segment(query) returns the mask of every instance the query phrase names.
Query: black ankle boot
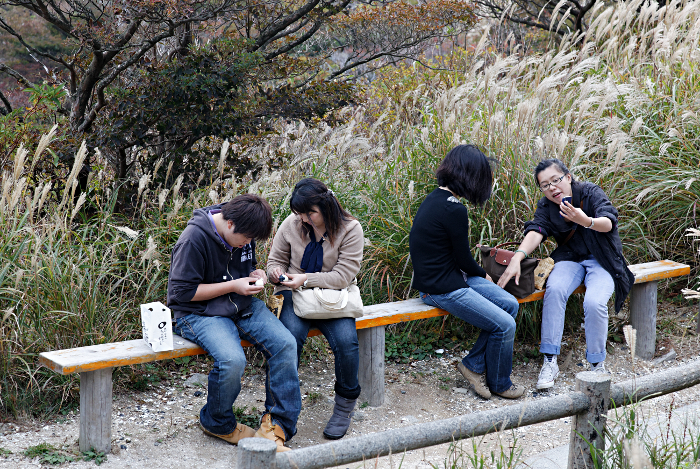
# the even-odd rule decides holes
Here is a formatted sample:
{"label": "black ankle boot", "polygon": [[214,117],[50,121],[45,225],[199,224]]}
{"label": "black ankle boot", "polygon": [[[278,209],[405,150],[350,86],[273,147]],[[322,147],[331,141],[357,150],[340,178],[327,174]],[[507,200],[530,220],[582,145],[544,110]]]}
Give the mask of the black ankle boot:
{"label": "black ankle boot", "polygon": [[346,433],[351,422],[351,419],[354,413],[353,410],[356,403],[356,399],[347,399],[335,394],[335,403],[332,415],[323,432],[325,438],[333,440],[342,438]]}

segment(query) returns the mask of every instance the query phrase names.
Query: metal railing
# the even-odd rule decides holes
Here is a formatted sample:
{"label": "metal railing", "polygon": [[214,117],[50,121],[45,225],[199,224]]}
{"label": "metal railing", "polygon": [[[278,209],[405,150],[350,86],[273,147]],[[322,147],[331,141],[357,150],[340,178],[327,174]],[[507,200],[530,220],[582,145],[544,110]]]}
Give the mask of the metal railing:
{"label": "metal railing", "polygon": [[[604,434],[606,415],[612,401],[618,407],[649,398],[653,398],[694,386],[700,382],[700,361],[611,385],[610,376],[591,372],[583,372],[576,375],[576,391],[572,393],[442,420],[332,442],[276,454],[276,443],[260,438],[250,438],[239,441],[237,456],[237,469],[313,469],[329,467],[427,447],[495,432],[573,416],[568,468],[573,469],[593,467],[589,441],[598,449],[603,449],[604,441],[594,441]],[[590,440],[586,440],[582,435],[588,435]]]}

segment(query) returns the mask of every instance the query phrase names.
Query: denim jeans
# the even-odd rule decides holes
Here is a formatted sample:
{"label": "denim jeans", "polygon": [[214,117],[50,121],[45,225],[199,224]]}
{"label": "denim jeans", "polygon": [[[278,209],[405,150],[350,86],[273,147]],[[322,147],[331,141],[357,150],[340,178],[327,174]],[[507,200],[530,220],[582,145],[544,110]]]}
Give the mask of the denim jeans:
{"label": "denim jeans", "polygon": [[555,355],[559,355],[564,325],[564,320],[567,300],[574,290],[583,282],[586,288],[583,305],[584,313],[584,323],[587,347],[586,358],[591,363],[597,363],[606,360],[606,344],[608,328],[608,308],[607,304],[614,291],[614,282],[612,277],[592,256],[582,262],[562,261],[556,263],[547,281],[543,307],[540,352]]}
{"label": "denim jeans", "polygon": [[467,356],[462,359],[464,366],[473,372],[480,374],[486,372],[486,381],[491,391],[499,393],[508,390],[512,385],[510,378],[512,367],[513,345],[516,325],[515,318],[519,309],[519,304],[514,296],[495,284],[483,278],[469,276],[466,281],[470,288],[465,288],[442,294],[428,294],[420,292],[420,296],[424,303],[444,309],[445,311],[482,330],[476,342]]}
{"label": "denim jeans", "polygon": [[298,378],[296,344],[291,334],[267,308],[261,300],[254,298],[248,308],[252,313],[249,317],[234,320],[228,317],[197,315],[193,314],[177,319],[175,332],[181,336],[196,343],[206,350],[215,359],[213,367],[209,374],[207,402],[200,412],[200,422],[204,428],[213,433],[223,435],[231,433],[237,426],[232,407],[241,389],[241,381],[246,363],[245,355],[240,342],[244,339],[250,342],[266,358],[266,391],[265,412],[270,414],[273,422],[282,427],[288,441],[296,432],[296,424],[301,408],[301,397]]}
{"label": "denim jeans", "polygon": [[354,318],[345,318],[318,320],[308,320],[300,318],[294,313],[292,295],[292,291],[282,291],[284,302],[280,316],[280,320],[296,339],[298,360],[301,355],[302,349],[311,328],[318,328],[326,338],[333,352],[335,360],[335,374],[336,378],[335,389],[336,394],[347,399],[355,399],[360,396],[361,389],[358,381],[359,361],[359,345]]}

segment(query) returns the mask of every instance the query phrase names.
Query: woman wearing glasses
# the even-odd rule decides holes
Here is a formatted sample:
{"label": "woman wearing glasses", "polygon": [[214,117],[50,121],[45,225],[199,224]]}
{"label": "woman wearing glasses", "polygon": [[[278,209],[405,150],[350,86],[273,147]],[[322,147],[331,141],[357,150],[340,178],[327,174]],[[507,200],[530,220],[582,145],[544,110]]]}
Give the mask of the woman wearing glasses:
{"label": "woman wearing glasses", "polygon": [[538,203],[533,220],[525,223],[525,236],[508,267],[497,284],[503,288],[512,277],[518,284],[520,273],[520,262],[549,236],[553,236],[559,246],[550,254],[556,264],[547,281],[543,307],[540,350],[544,355],[544,361],[537,383],[537,389],[550,389],[558,375],[557,356],[560,350],[567,299],[582,282],[586,288],[584,300],[584,320],[587,348],[586,357],[592,371],[605,373],[606,343],[608,327],[608,301],[615,292],[615,312],[619,311],[634,282],[634,278],[624,259],[617,227],[618,212],[601,188],[592,183],[576,181],[563,163],[557,159],[547,159],[538,164],[534,172],[535,180],[544,196]]}

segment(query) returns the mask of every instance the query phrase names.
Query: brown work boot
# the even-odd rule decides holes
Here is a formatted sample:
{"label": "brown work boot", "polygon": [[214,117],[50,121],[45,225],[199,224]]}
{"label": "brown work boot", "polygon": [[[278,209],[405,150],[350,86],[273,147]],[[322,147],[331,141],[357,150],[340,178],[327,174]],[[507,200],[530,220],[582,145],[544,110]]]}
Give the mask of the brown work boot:
{"label": "brown work boot", "polygon": [[255,436],[255,431],[251,428],[241,423],[238,423],[235,429],[230,433],[225,435],[221,435],[213,433],[205,429],[200,422],[200,426],[205,434],[219,438],[220,438],[231,444],[237,445],[240,440],[244,438],[250,438]]}
{"label": "brown work boot", "polygon": [[515,399],[519,398],[524,394],[525,390],[524,386],[518,385],[513,383],[510,388],[500,393],[494,393],[500,396],[509,399]]}
{"label": "brown work boot", "polygon": [[460,372],[469,383],[473,386],[475,390],[478,395],[485,399],[491,399],[491,393],[486,383],[485,374],[478,374],[473,372],[465,367],[462,362],[459,362],[457,367]]}
{"label": "brown work boot", "polygon": [[280,426],[273,423],[272,422],[270,414],[268,413],[263,416],[261,423],[260,429],[255,433],[254,437],[266,438],[273,441],[277,444],[277,452],[291,451],[291,449],[284,446],[286,439],[284,431]]}

